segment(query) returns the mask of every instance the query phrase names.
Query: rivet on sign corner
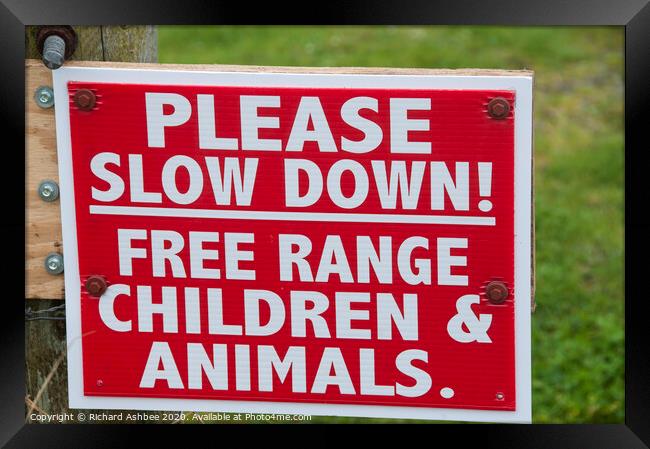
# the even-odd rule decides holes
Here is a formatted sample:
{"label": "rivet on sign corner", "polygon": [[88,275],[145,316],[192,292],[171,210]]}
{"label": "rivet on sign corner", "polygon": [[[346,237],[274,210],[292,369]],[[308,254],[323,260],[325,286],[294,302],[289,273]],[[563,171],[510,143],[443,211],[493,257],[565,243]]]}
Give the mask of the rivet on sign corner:
{"label": "rivet on sign corner", "polygon": [[73,102],[77,108],[83,111],[90,111],[95,107],[96,103],[96,95],[91,90],[87,89],[80,89],[73,95]]}
{"label": "rivet on sign corner", "polygon": [[63,254],[58,253],[54,252],[48,254],[45,259],[44,263],[45,269],[49,274],[56,275],[61,274],[64,270]]}
{"label": "rivet on sign corner", "polygon": [[496,400],[503,401],[505,397],[503,393],[499,392],[497,392],[495,398],[496,396]]}
{"label": "rivet on sign corner", "polygon": [[507,118],[510,112],[511,107],[509,102],[505,98],[501,97],[495,97],[489,101],[487,107],[487,111],[489,116],[494,119],[503,119]]}
{"label": "rivet on sign corner", "polygon": [[107,282],[103,276],[96,275],[92,275],[87,278],[85,284],[85,288],[88,293],[92,296],[100,297],[107,289]]}
{"label": "rivet on sign corner", "polygon": [[48,202],[52,202],[56,200],[59,196],[59,189],[58,185],[55,181],[49,180],[45,180],[40,183],[38,189],[38,193],[40,198],[44,201]]}
{"label": "rivet on sign corner", "polygon": [[48,86],[39,86],[35,91],[34,95],[34,99],[37,105],[41,108],[45,109],[50,108],[54,106],[54,94],[52,88]]}
{"label": "rivet on sign corner", "polygon": [[96,382],[96,384],[98,387],[102,387],[103,385],[103,381],[102,379],[98,379]]}
{"label": "rivet on sign corner", "polygon": [[508,298],[509,294],[508,289],[504,282],[498,281],[490,281],[485,288],[486,297],[493,304],[501,304]]}

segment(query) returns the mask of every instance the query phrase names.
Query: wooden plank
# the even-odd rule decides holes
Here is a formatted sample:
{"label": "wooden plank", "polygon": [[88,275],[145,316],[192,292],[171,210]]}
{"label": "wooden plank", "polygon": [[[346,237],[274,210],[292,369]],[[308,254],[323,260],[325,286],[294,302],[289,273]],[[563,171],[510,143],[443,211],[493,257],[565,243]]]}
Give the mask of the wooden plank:
{"label": "wooden plank", "polygon": [[[58,182],[54,109],[42,109],[36,105],[32,95],[39,85],[52,85],[51,72],[38,60],[27,59],[26,64],[26,183],[26,298],[64,299],[63,275],[49,275],[44,268],[44,260],[47,254],[55,251],[62,252],[62,246],[60,212],[60,201],[48,203],[40,199],[37,192],[38,186],[42,180],[51,179]],[[149,70],[168,70],[262,72],[271,73],[283,72],[296,73],[392,74],[399,75],[411,74],[428,75],[503,76],[533,76],[532,72],[523,70],[443,69],[362,68],[358,67],[276,67],[221,65],[190,65],[88,61],[68,61],[65,66],[76,67],[100,67],[131,68]],[[531,230],[534,252],[534,226]],[[533,276],[531,280],[534,289],[534,261],[533,264]]]}
{"label": "wooden plank", "polygon": [[38,194],[38,186],[42,180],[50,179],[58,182],[58,172],[54,112],[54,108],[42,109],[34,101],[34,92],[40,85],[52,86],[51,72],[38,59],[27,62],[26,71],[26,87],[25,91],[26,121],[25,137],[26,145],[26,184],[25,188],[26,214],[26,289],[25,294],[26,298],[63,299],[64,295],[63,275],[51,275],[44,270],[44,259],[49,252],[63,252],[61,230],[60,201],[48,202],[41,200]]}
{"label": "wooden plank", "polygon": [[[533,72],[528,70],[466,69],[444,69],[410,68],[368,67],[314,67],[280,66],[233,65],[181,64],[169,64],[126,62],[94,61],[81,61],[73,60],[65,63],[67,67],[90,67],[123,68],[146,70],[175,70],[198,71],[227,72],[253,72],[276,73],[320,73],[353,74],[434,75],[487,76],[533,76]],[[27,67],[40,64],[39,60],[31,60],[26,60]]]}

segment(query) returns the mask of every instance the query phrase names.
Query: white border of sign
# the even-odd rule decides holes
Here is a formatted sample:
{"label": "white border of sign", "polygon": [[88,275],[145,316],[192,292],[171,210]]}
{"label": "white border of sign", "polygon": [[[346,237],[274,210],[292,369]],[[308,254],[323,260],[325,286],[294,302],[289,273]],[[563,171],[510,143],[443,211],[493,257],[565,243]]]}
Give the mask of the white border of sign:
{"label": "white border of sign", "polygon": [[[159,410],[294,414],[337,416],[426,419],[461,421],[531,423],[531,350],[530,346],[531,298],[531,240],[532,76],[503,76],[336,74],[195,71],[80,67],[63,67],[53,72],[63,239],[65,251],[65,287],[67,326],[69,406],[76,409]],[[515,324],[516,411],[507,411],[341,404],[330,404],[132,397],[92,397],[83,395],[82,370],[80,296],[81,287],[79,277],[68,96],[66,85],[70,81],[144,84],[296,87],[464,89],[502,89],[516,91],[515,116]]]}

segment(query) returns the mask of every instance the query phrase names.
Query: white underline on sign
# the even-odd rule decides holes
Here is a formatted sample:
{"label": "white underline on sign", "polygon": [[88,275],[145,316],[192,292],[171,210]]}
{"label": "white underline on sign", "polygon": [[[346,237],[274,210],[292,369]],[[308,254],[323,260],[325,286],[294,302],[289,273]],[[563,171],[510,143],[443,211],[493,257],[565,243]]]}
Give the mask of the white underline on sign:
{"label": "white underline on sign", "polygon": [[124,206],[90,205],[90,214],[111,215],[138,216],[167,217],[195,218],[230,219],[286,221],[331,222],[370,223],[428,224],[471,225],[495,226],[495,217],[463,216],[435,215],[339,213],[315,212],[302,212],[298,211],[292,212],[237,210],[221,210],[177,208]]}

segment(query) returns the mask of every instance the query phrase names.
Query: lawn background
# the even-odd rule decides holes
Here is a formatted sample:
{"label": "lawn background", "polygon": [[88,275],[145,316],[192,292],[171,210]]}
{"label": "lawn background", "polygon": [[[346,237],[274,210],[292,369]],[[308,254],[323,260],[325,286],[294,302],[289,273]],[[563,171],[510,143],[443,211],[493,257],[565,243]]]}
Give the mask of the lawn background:
{"label": "lawn background", "polygon": [[[623,189],[624,181],[623,74],[624,36],[623,27],[405,27],[399,26],[365,27],[164,27],[159,27],[159,63],[251,64],[255,65],[529,69],[535,71],[534,116],[536,259],[536,311],[532,318],[533,423],[624,422],[624,384]],[[395,422],[390,420],[316,417],[311,422]]]}

